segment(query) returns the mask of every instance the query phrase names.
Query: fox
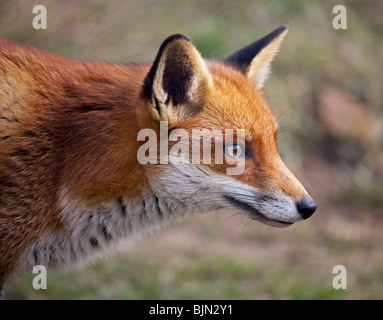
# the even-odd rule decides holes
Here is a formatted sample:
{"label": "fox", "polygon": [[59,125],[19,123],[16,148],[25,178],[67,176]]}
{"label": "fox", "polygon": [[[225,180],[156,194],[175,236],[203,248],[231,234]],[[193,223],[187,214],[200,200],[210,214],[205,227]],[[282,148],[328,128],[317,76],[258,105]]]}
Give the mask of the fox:
{"label": "fox", "polygon": [[[225,208],[235,210],[258,222],[274,227],[286,227],[310,217],[317,209],[317,204],[280,158],[277,146],[278,123],[263,91],[264,84],[270,74],[271,66],[289,27],[284,25],[221,60],[206,59],[186,36],[177,33],[164,40],[152,64],[135,64],[125,65],[100,61],[76,61],[40,49],[6,40],[0,40],[0,285],[2,289],[12,276],[32,269],[36,265],[59,268],[68,268],[106,252],[125,239],[137,236],[144,236],[172,223],[193,215]],[[160,122],[168,123],[167,135],[179,128],[191,133],[193,129],[245,129],[245,137],[241,143],[234,138],[232,144],[224,145],[224,163],[193,164],[185,162],[175,163],[170,157],[168,163],[139,163],[137,156],[138,149],[146,142],[136,138],[141,129],[150,129],[159,134]],[[233,158],[245,168],[239,175],[228,175],[225,170],[230,167],[229,158]]]}

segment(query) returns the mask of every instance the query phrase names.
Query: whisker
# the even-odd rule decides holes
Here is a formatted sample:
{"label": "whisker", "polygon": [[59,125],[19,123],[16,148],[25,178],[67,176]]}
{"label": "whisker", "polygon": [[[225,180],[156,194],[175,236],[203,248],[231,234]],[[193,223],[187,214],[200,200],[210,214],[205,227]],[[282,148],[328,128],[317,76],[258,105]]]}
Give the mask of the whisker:
{"label": "whisker", "polygon": [[237,212],[233,214],[228,217],[225,217],[227,218],[222,221],[224,223],[225,223],[235,217],[239,215],[243,215],[242,214],[241,212]]}
{"label": "whisker", "polygon": [[241,233],[242,233],[248,224],[254,221],[255,220],[250,219],[244,226],[241,231]]}
{"label": "whisker", "polygon": [[288,107],[276,116],[277,121],[279,121],[280,118],[285,114],[292,109],[294,109],[297,105],[299,103],[305,98],[301,97],[298,97],[296,100],[290,103],[289,107]]}
{"label": "whisker", "polygon": [[[199,189],[190,195],[181,200],[181,201],[174,209],[175,212],[181,205],[190,205],[194,203],[196,201],[195,196],[202,192],[207,190],[209,187],[206,186]],[[188,201],[191,200],[191,201],[189,204]]]}
{"label": "whisker", "polygon": [[295,107],[294,104],[292,104],[284,110],[279,114],[276,116],[276,120],[279,121],[281,117],[287,113],[289,111]]}
{"label": "whisker", "polygon": [[286,125],[279,127],[277,131],[278,131],[278,135],[288,131],[294,131],[298,130],[298,126],[294,125]]}

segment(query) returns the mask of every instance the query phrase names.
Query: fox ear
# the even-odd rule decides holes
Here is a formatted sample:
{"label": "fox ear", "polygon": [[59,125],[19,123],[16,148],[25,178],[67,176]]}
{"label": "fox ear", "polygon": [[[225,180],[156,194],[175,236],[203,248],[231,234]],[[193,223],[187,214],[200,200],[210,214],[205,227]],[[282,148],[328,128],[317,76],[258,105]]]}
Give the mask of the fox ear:
{"label": "fox ear", "polygon": [[264,37],[258,40],[234,53],[225,59],[223,62],[238,69],[246,75],[255,85],[257,89],[262,89],[265,81],[268,77],[270,73],[270,65],[275,55],[276,55],[283,40],[288,31],[288,25],[283,25]]}
{"label": "fox ear", "polygon": [[149,102],[148,104],[149,112],[154,119],[160,121],[169,121],[169,124],[176,124],[197,113],[200,111],[205,91],[212,85],[212,79],[207,67],[201,55],[191,42],[184,35],[176,34],[166,39],[162,44],[155,60],[150,70],[145,79],[142,92]]}

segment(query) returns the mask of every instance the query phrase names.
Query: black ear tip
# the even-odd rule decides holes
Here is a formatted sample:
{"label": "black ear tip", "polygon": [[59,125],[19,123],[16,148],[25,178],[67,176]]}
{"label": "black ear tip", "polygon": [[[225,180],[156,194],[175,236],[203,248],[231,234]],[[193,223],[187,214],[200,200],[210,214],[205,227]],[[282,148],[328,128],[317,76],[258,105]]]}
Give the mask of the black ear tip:
{"label": "black ear tip", "polygon": [[285,24],[281,26],[270,33],[270,34],[274,34],[272,35],[277,36],[285,31],[287,31],[289,28],[290,27],[286,24]]}
{"label": "black ear tip", "polygon": [[283,31],[289,29],[289,25],[285,24],[280,27],[278,28],[281,29]]}
{"label": "black ear tip", "polygon": [[159,51],[156,58],[155,64],[158,63],[160,57],[165,49],[171,42],[182,39],[188,42],[191,42],[187,37],[181,34],[174,34],[165,39],[160,47]]}
{"label": "black ear tip", "polygon": [[174,34],[170,36],[164,40],[163,45],[164,46],[165,46],[170,43],[176,40],[178,40],[182,39],[187,41],[190,42],[190,40],[185,36],[181,34]]}
{"label": "black ear tip", "polygon": [[251,62],[258,53],[264,48],[268,46],[268,45],[282,34],[288,30],[289,26],[284,24],[260,39],[245,47],[234,53],[225,59],[224,58],[224,63],[235,67],[244,73],[246,73],[247,69]]}

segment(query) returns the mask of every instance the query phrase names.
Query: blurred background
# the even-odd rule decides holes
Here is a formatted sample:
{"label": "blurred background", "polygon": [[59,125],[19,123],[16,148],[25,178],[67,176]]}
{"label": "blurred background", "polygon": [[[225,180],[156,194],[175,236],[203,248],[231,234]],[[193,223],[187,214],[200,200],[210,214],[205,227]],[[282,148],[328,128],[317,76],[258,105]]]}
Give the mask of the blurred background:
{"label": "blurred background", "polygon": [[[347,8],[347,30],[336,30],[332,27],[334,2],[295,0],[188,1],[182,0],[47,1],[1,0],[0,5],[0,37],[18,42],[30,44],[74,59],[105,60],[123,64],[152,62],[162,41],[175,32],[188,36],[205,57],[220,59],[261,37],[283,24],[289,24],[290,30],[273,65],[273,73],[266,84],[265,91],[282,127],[278,142],[282,158],[318,203],[319,208],[312,218],[286,229],[273,229],[228,211],[221,211],[199,216],[142,240],[126,244],[108,257],[91,264],[64,272],[48,270],[48,290],[33,290],[31,273],[15,278],[9,285],[9,299],[383,299],[383,138],[383,35],[383,1],[337,1]],[[33,7],[39,3],[47,7],[47,30],[32,29]],[[347,290],[334,290],[332,283],[334,278],[333,269],[338,264],[347,268]]]}

